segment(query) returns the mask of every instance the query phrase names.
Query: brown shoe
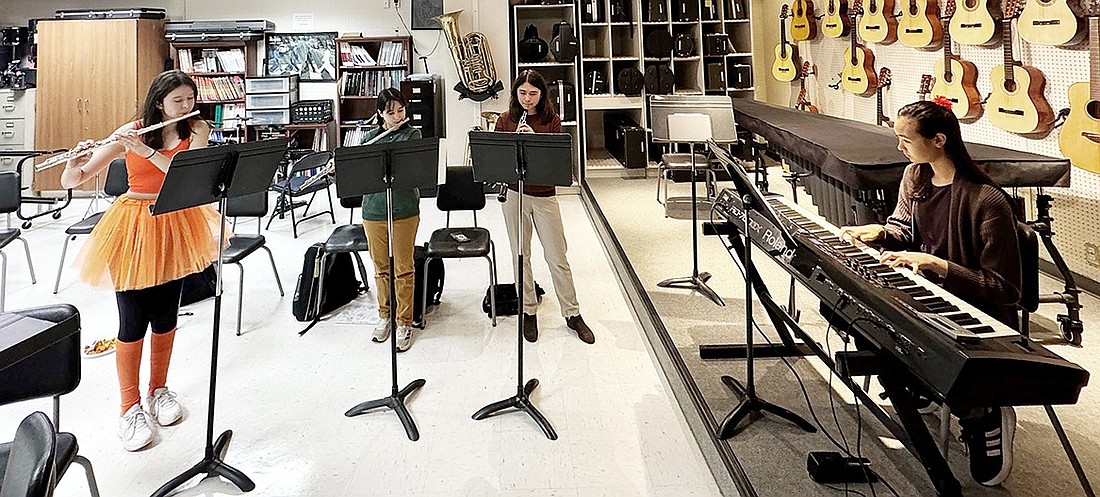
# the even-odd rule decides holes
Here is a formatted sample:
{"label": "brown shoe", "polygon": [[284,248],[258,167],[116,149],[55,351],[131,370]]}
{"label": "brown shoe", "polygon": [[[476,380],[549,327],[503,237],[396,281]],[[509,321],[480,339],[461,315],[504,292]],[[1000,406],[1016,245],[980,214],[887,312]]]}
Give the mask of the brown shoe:
{"label": "brown shoe", "polygon": [[524,313],[523,316],[524,321],[523,330],[523,336],[527,341],[532,343],[536,342],[538,335],[537,316]]}
{"label": "brown shoe", "polygon": [[593,344],[595,341],[594,335],[590,328],[586,324],[580,315],[569,317],[566,321],[568,327],[576,332],[581,341],[585,342],[587,344]]}

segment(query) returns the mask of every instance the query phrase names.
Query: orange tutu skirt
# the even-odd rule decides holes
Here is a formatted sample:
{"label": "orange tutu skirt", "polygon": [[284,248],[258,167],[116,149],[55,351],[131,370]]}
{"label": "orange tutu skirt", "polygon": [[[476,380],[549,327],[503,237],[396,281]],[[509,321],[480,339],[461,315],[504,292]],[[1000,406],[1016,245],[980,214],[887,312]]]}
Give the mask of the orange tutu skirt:
{"label": "orange tutu skirt", "polygon": [[[200,272],[217,259],[218,247],[215,241],[218,234],[220,219],[218,212],[211,206],[196,207],[152,217],[149,207],[156,201],[151,199],[135,199],[123,194],[107,209],[78,254],[74,264],[78,269],[81,280],[95,287],[112,288],[117,291],[142,289],[179,279],[193,273]],[[227,228],[226,239],[230,236]]]}

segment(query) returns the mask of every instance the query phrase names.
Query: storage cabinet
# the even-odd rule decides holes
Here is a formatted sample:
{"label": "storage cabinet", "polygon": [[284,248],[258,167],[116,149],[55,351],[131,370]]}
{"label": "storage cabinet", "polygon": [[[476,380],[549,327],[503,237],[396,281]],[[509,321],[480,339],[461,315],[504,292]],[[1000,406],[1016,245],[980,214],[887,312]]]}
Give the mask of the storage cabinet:
{"label": "storage cabinet", "polygon": [[[0,90],[0,152],[34,150],[35,104],[36,89],[31,88],[26,90],[12,90],[8,89]],[[0,171],[10,171],[15,169],[24,157],[0,156]],[[30,186],[31,174],[22,176],[23,186]],[[30,169],[29,162],[24,165],[24,172],[28,172]]]}
{"label": "storage cabinet", "polygon": [[232,41],[179,41],[171,43],[171,52],[175,59],[175,67],[187,73],[195,80],[198,91],[195,108],[201,111],[201,116],[212,122],[211,140],[220,143],[247,141],[245,130],[246,109],[250,107],[245,100],[245,79],[256,74],[257,58],[257,41],[236,40]]}
{"label": "storage cabinet", "polygon": [[[111,20],[46,20],[38,23],[37,121],[34,144],[39,149],[70,148],[85,139],[101,140],[137,114],[153,78],[164,70],[168,57],[168,45],[164,38],[164,21],[145,19],[115,19]],[[34,173],[33,186],[34,191],[59,191],[62,166]],[[77,189],[89,190],[95,188],[95,182],[89,181]]]}
{"label": "storage cabinet", "polygon": [[356,146],[364,128],[374,126],[368,120],[375,116],[377,95],[381,90],[392,87],[400,89],[401,82],[412,71],[412,39],[408,36],[390,36],[386,37],[343,37],[336,40],[339,59],[337,71],[337,87],[339,98],[337,113],[340,131],[340,144]]}

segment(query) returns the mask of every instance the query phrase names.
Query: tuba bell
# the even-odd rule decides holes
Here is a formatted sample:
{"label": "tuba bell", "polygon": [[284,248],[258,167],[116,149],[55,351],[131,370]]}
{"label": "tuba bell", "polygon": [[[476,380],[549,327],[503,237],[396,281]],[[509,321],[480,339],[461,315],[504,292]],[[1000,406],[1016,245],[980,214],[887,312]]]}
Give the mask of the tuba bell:
{"label": "tuba bell", "polygon": [[441,25],[461,81],[453,88],[460,94],[459,99],[468,98],[480,102],[490,98],[498,98],[498,93],[503,91],[503,84],[497,77],[488,41],[482,32],[472,32],[460,37],[457,26],[457,21],[462,9],[432,18]]}

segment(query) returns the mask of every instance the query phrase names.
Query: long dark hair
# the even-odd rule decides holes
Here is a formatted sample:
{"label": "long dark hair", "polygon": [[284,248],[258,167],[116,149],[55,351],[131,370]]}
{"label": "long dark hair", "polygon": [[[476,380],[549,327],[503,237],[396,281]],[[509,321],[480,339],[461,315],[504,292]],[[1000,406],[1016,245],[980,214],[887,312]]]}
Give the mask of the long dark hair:
{"label": "long dark hair", "polygon": [[550,114],[556,114],[553,104],[549,99],[548,91],[548,87],[544,77],[538,72],[532,69],[527,69],[520,72],[517,77],[513,82],[511,88],[511,94],[509,106],[509,114],[512,119],[517,121],[524,111],[524,109],[520,104],[517,96],[518,88],[525,83],[529,83],[540,91],[540,99],[536,106],[536,114],[540,116]]}
{"label": "long dark hair", "polygon": [[[142,108],[141,119],[141,126],[146,127],[160,123],[164,121],[162,106],[164,100],[168,94],[182,86],[189,86],[197,98],[197,86],[190,76],[179,70],[170,70],[157,75],[151,83]],[[142,141],[147,145],[155,150],[160,150],[164,145],[163,134],[159,132],[150,132],[142,135]],[[182,120],[175,124],[175,128],[181,140],[189,137],[192,133],[190,120]]]}
{"label": "long dark hair", "polygon": [[[898,112],[898,117],[907,117],[913,121],[916,132],[927,139],[931,139],[941,132],[945,137],[944,152],[955,165],[956,173],[974,183],[997,186],[989,176],[977,166],[967,150],[963,141],[959,122],[954,113],[948,108],[932,101],[917,101],[902,107]],[[920,167],[915,181],[914,199],[923,199],[931,192],[931,167]]]}
{"label": "long dark hair", "polygon": [[395,104],[406,108],[408,104],[406,99],[400,90],[391,87],[383,90],[378,94],[376,101],[377,106],[376,113],[378,126],[382,126],[385,123],[383,115],[390,106]]}

